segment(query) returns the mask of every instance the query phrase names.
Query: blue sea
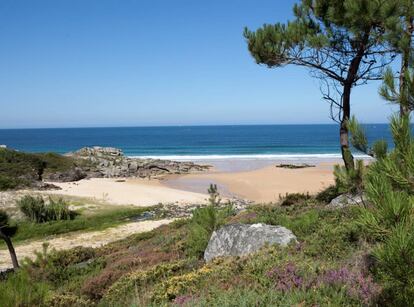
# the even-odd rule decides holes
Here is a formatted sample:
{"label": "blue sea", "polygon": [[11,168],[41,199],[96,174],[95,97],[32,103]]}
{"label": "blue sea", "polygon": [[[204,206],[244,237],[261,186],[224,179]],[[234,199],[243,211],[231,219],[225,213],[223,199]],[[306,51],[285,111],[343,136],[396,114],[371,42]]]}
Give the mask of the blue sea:
{"label": "blue sea", "polygon": [[[0,143],[21,151],[34,152],[49,152],[66,153],[87,146],[108,146],[121,148],[127,156],[141,157],[149,157],[175,159],[199,160],[235,158],[266,159],[311,157],[318,158],[340,158],[340,149],[338,143],[338,125],[254,125],[232,126],[227,126],[135,127],[103,128],[70,128],[48,129],[0,129]],[[392,144],[389,128],[387,124],[370,124],[364,126],[369,140],[385,139]]]}

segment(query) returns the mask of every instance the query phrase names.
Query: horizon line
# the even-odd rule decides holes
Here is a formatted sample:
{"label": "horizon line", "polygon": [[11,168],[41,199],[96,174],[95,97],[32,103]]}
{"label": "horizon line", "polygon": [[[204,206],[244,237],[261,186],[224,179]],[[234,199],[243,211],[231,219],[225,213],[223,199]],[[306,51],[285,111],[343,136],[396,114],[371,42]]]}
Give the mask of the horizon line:
{"label": "horizon line", "polygon": [[[36,130],[59,129],[97,129],[120,128],[158,128],[193,127],[213,127],[250,126],[306,126],[327,125],[325,126],[340,125],[337,123],[288,123],[284,124],[204,124],[196,125],[198,124],[188,125],[157,125],[129,126],[131,125],[123,126],[82,126],[76,127],[72,126],[66,127],[32,127],[10,128],[0,128],[0,130]],[[378,125],[389,124],[389,122],[362,122],[361,125]]]}

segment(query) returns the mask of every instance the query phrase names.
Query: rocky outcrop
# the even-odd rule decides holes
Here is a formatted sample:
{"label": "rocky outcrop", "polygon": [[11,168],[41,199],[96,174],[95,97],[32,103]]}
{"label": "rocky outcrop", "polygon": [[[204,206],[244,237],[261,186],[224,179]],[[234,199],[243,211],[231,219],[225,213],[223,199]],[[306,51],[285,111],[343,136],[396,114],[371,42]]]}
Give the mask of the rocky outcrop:
{"label": "rocky outcrop", "polygon": [[362,194],[358,194],[354,195],[349,193],[345,193],[340,195],[332,200],[328,205],[328,207],[334,209],[343,208],[352,205],[360,205],[366,202],[366,196]]}
{"label": "rocky outcrop", "polygon": [[48,175],[47,179],[54,182],[69,182],[78,181],[87,177],[89,175],[82,168],[78,167],[74,168],[64,172],[59,172],[53,173]]}
{"label": "rocky outcrop", "polygon": [[296,236],[287,228],[280,226],[273,226],[260,223],[251,225],[243,224],[235,224],[227,225],[214,232],[213,233],[204,254],[204,260],[209,261],[217,257],[234,256],[244,256],[255,252],[267,244],[276,244],[285,246],[291,242],[296,242]]}
{"label": "rocky outcrop", "polygon": [[168,174],[184,174],[206,170],[209,166],[196,164],[192,162],[181,162],[157,159],[141,159],[126,157],[120,149],[109,147],[86,147],[66,155],[76,159],[86,160],[88,163],[79,170],[68,174],[58,174],[55,178],[59,181],[65,180],[70,181],[77,181],[68,179],[72,178],[74,179],[78,178],[81,179],[86,178],[103,177],[107,178],[126,177],[153,178]]}

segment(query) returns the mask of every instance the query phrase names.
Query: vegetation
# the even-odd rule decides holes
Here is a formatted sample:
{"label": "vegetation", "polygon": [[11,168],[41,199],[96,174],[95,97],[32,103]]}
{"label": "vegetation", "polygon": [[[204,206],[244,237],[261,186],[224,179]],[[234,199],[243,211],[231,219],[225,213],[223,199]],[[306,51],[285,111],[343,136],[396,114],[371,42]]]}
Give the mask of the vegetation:
{"label": "vegetation", "polygon": [[8,216],[6,212],[2,210],[0,210],[0,238],[3,239],[6,244],[9,251],[12,262],[14,269],[18,268],[20,266],[19,265],[14,248],[11,240],[10,237],[14,235],[16,231],[17,227],[13,226],[10,225]]}
{"label": "vegetation", "polygon": [[81,165],[84,165],[90,162],[83,160],[74,160],[73,158],[64,156],[54,153],[26,153],[4,148],[0,148],[0,191],[33,186],[37,181],[42,180],[43,177],[51,173],[67,171]]}
{"label": "vegetation", "polygon": [[224,224],[226,218],[234,214],[231,203],[224,207],[220,208],[221,199],[216,185],[211,184],[208,190],[209,196],[209,205],[202,208],[198,208],[193,211],[193,215],[190,224],[189,238],[187,243],[189,255],[198,257],[202,256],[210,238],[212,233]]}
{"label": "vegetation", "polygon": [[[181,220],[148,233],[138,234],[98,249],[82,248],[56,252],[46,249],[39,253],[34,261],[26,262],[22,270],[27,277],[26,285],[33,283],[45,286],[48,291],[44,303],[77,304],[84,306],[96,304],[103,306],[126,306],[133,305],[148,306],[173,305],[184,302],[191,305],[200,306],[208,302],[213,305],[221,304],[230,306],[237,302],[250,302],[261,305],[278,301],[290,304],[315,304],[334,303],[358,306],[363,301],[374,302],[379,292],[379,286],[372,278],[365,265],[358,257],[363,257],[366,249],[356,218],[359,213],[356,207],[339,210],[327,210],[322,203],[311,198],[289,206],[271,205],[255,206],[244,212],[224,218],[223,223],[254,223],[263,222],[287,227],[297,235],[300,244],[289,248],[267,247],[252,256],[230,260],[219,260],[206,264],[190,252],[194,219]],[[8,279],[0,284],[11,286],[13,280]]]}
{"label": "vegetation", "polygon": [[29,195],[26,195],[17,202],[18,207],[29,220],[38,223],[42,223],[51,221],[70,220],[74,219],[76,215],[76,212],[69,209],[68,203],[61,198],[55,200],[49,196],[49,202],[47,205],[41,196],[34,197]]}
{"label": "vegetation", "polygon": [[350,150],[347,122],[351,117],[351,92],[353,87],[363,84],[370,80],[381,78],[382,69],[393,59],[390,43],[385,39],[385,34],[388,23],[396,24],[400,12],[398,1],[350,0],[346,1],[324,0],[314,0],[312,1],[302,1],[294,7],[294,20],[284,24],[279,23],[272,25],[267,24],[253,32],[245,28],[244,36],[247,40],[249,50],[258,64],[264,64],[270,67],[279,67],[290,64],[301,66],[310,69],[314,76],[320,79],[323,98],[331,105],[331,118],[340,123],[340,142],[344,163],[348,170],[354,168],[353,156]]}
{"label": "vegetation", "polygon": [[17,242],[30,239],[38,239],[53,235],[57,235],[77,231],[90,231],[101,230],[121,224],[130,221],[148,210],[153,208],[142,208],[133,206],[129,207],[128,206],[120,207],[113,208],[115,207],[104,208],[90,213],[82,213],[76,216],[76,218],[72,220],[66,220],[52,221],[41,223],[36,223],[29,221],[19,221],[17,231],[14,237],[14,241]]}

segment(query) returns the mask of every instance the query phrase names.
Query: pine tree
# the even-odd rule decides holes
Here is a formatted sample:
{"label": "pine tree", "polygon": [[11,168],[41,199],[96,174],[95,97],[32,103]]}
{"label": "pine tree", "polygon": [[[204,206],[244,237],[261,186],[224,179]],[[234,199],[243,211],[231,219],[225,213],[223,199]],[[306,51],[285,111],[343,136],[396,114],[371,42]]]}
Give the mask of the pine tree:
{"label": "pine tree", "polygon": [[266,24],[254,32],[246,29],[244,33],[248,43],[248,49],[258,64],[264,64],[270,67],[279,67],[290,64],[307,67],[322,83],[323,98],[331,104],[331,117],[340,124],[340,142],[343,160],[348,170],[354,168],[353,156],[350,150],[347,124],[351,114],[351,91],[353,87],[363,84],[371,80],[377,80],[382,78],[382,70],[393,58],[389,45],[384,36],[385,24],[392,24],[399,12],[397,2],[389,0],[302,0],[300,5],[295,5],[294,10],[295,19],[285,24],[278,23],[273,25]]}
{"label": "pine tree", "polygon": [[393,73],[390,68],[385,75],[384,84],[381,88],[380,93],[387,101],[400,104],[400,115],[403,116],[409,114],[414,108],[414,99],[413,95],[414,79],[412,68],[413,54],[414,13],[414,2],[411,0],[394,0],[397,5],[398,13],[392,18],[390,18],[386,24],[387,39],[395,49],[397,53],[401,55],[401,67],[398,75],[398,87],[395,83]]}

